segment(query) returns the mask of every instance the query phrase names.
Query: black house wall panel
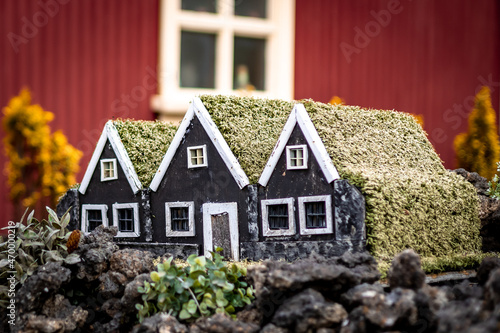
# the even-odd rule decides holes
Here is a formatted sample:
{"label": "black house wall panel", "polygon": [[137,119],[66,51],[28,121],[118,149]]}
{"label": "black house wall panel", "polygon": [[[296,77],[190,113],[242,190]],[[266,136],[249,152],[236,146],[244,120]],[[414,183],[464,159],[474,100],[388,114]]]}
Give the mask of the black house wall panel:
{"label": "black house wall panel", "polygon": [[117,158],[117,166],[118,178],[114,180],[101,181],[101,164],[99,161],[97,164],[85,194],[80,194],[80,206],[86,204],[105,204],[108,206],[107,215],[109,226],[113,226],[113,212],[112,205],[115,203],[139,203],[140,233],[140,237],[128,238],[115,238],[117,241],[121,240],[142,242],[146,240],[143,224],[144,211],[142,205],[143,192],[139,190],[138,194],[134,194],[123,170],[108,139],[99,160]]}
{"label": "black house wall panel", "polygon": [[[153,225],[154,241],[160,242],[194,244],[203,244],[203,219],[202,204],[209,203],[238,202],[238,224],[244,227],[247,223],[246,208],[243,207],[247,201],[247,189],[240,189],[197,117],[194,117],[166,172],[164,177],[157,191],[150,194],[153,219]],[[178,202],[194,201],[195,237],[166,237],[165,202]],[[206,145],[208,167],[188,168],[187,159],[187,147]],[[240,228],[239,240],[248,238],[248,227]]]}
{"label": "black house wall panel", "polygon": [[[316,241],[323,240],[331,240],[335,239],[335,234],[319,235],[300,235],[299,226],[299,218],[297,202],[298,197],[322,195],[332,195],[332,213],[335,205],[333,193],[333,186],[327,182],[322,171],[299,126],[296,124],[286,145],[307,145],[308,153],[308,169],[287,170],[286,159],[286,149],[283,151],[266,187],[259,186],[258,211],[259,209],[259,238],[261,241],[294,240],[312,240]],[[271,199],[288,198],[293,196],[295,210],[294,210],[296,225],[296,232],[294,236],[263,237],[262,232],[262,218],[260,201],[264,199]]]}

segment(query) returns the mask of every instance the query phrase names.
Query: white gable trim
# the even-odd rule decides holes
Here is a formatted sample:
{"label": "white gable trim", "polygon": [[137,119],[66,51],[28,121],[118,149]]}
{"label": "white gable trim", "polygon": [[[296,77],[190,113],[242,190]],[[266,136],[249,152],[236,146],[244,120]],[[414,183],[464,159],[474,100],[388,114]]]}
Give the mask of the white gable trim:
{"label": "white gable trim", "polygon": [[231,151],[227,143],[211,118],[208,112],[200,99],[194,98],[171,143],[164,157],[160,166],[151,183],[150,187],[153,191],[157,191],[160,184],[177,150],[181,144],[189,126],[195,115],[196,116],[232,175],[237,184],[242,189],[249,184],[248,178],[241,167],[237,159]]}
{"label": "white gable trim", "polygon": [[328,183],[340,178],[338,172],[333,164],[333,163],[307,112],[302,104],[296,104],[293,109],[288,119],[265,167],[258,182],[261,186],[267,186],[269,180],[279,160],[285,149],[287,143],[296,124],[298,124],[304,136]]}
{"label": "white gable trim", "polygon": [[142,185],[135,171],[135,170],[116,129],[111,120],[106,123],[106,124],[97,144],[82,181],[79,189],[80,193],[85,194],[93,174],[98,164],[108,138],[117,158],[117,159],[123,170],[133,192],[136,193],[142,188]]}

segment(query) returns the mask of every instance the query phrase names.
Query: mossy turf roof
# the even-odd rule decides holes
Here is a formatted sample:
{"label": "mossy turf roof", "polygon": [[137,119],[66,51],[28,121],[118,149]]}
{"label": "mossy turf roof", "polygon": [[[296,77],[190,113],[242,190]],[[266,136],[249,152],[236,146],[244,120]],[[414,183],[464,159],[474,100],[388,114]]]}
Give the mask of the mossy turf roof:
{"label": "mossy turf roof", "polygon": [[118,132],[124,146],[134,167],[139,179],[144,187],[148,187],[160,165],[163,158],[177,130],[177,127],[169,123],[157,121],[139,121],[127,119],[119,119],[112,121]]}
{"label": "mossy turf roof", "polygon": [[[424,256],[443,256],[454,254],[476,253],[480,248],[479,226],[477,197],[473,187],[461,177],[446,170],[423,130],[411,115],[402,112],[366,109],[354,106],[332,105],[305,100],[298,102],[303,103],[341,177],[348,180],[359,188],[366,197],[368,244],[371,252],[381,258],[390,257],[407,248],[412,248]],[[286,101],[241,97],[203,95],[200,98],[252,183],[256,183],[295,103]]]}

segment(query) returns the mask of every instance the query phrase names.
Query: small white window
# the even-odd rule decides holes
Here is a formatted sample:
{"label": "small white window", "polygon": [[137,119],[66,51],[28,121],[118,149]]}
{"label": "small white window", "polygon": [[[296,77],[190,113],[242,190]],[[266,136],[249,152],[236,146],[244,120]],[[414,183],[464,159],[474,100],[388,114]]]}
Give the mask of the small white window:
{"label": "small white window", "polygon": [[139,237],[140,233],[139,218],[139,208],[138,203],[120,203],[122,204],[115,203],[113,206],[113,225],[119,228],[116,237]]}
{"label": "small white window", "polygon": [[303,235],[332,234],[333,232],[332,204],[330,195],[324,195],[322,196],[316,196],[300,197],[298,198],[299,212],[300,234]]}
{"label": "small white window", "polygon": [[286,149],[287,169],[291,170],[298,169],[307,169],[308,156],[308,152],[307,145],[296,145],[292,146],[287,146]]}
{"label": "small white window", "polygon": [[117,167],[116,159],[103,159],[99,162],[101,162],[101,181],[106,181],[113,180],[118,178]]}
{"label": "small white window", "polygon": [[194,202],[165,202],[166,218],[166,237],[191,237],[195,236],[194,211]]}
{"label": "small white window", "polygon": [[107,205],[93,204],[83,204],[82,207],[82,224],[81,229],[85,234],[89,233],[95,229],[100,225],[108,227],[107,209],[108,209]]}
{"label": "small white window", "polygon": [[188,162],[188,168],[206,167],[207,165],[206,145],[201,145],[203,146],[199,146],[189,147],[187,148]]}
{"label": "small white window", "polygon": [[263,235],[264,237],[275,236],[289,236],[295,234],[294,202],[293,198],[286,198],[282,199],[275,199],[261,200]]}

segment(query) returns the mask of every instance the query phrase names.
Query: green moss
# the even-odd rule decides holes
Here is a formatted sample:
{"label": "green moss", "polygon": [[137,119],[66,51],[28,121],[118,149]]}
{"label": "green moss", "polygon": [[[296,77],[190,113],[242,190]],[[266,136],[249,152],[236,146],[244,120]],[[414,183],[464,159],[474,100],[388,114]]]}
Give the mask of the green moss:
{"label": "green moss", "polygon": [[141,183],[145,187],[149,186],[155,173],[159,167],[164,156],[175,134],[177,127],[169,123],[157,121],[138,121],[126,119],[127,120],[120,119],[113,122],[114,126],[116,127],[124,146],[127,151],[133,165]]}
{"label": "green moss", "polygon": [[[366,199],[368,244],[370,250],[377,258],[390,258],[404,249],[411,248],[424,257],[446,257],[454,254],[479,253],[481,244],[479,233],[478,200],[473,186],[459,176],[445,170],[440,159],[423,130],[413,117],[402,112],[364,109],[352,106],[330,105],[304,99],[303,103],[341,176],[360,188]],[[294,104],[286,101],[209,95],[200,97],[252,183],[256,183],[268,159]]]}

